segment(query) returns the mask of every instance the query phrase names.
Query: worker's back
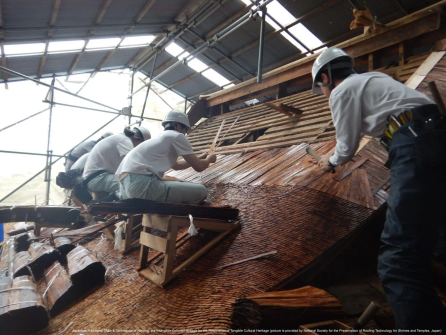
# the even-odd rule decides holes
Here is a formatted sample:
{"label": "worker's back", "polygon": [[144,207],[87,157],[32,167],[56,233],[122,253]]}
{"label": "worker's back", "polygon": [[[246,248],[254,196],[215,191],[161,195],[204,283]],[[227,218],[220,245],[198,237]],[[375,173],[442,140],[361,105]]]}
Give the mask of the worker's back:
{"label": "worker's back", "polygon": [[133,149],[132,140],[123,134],[118,134],[109,137],[99,142],[90,153],[85,165],[83,177],[87,177],[97,171],[105,170],[110,173],[114,174],[125,155]]}
{"label": "worker's back", "polygon": [[172,167],[176,162],[179,156],[193,154],[193,151],[189,142],[183,134],[173,130],[165,130],[162,134],[144,142],[134,149],[125,157],[116,173],[118,175],[128,172],[143,174],[155,174],[162,180],[164,173]]}

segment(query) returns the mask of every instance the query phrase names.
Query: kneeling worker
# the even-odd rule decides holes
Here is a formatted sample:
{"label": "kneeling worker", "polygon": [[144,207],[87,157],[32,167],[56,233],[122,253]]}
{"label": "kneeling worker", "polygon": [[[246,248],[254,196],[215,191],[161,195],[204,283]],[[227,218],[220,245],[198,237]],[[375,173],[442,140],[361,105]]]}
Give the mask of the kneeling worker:
{"label": "kneeling worker", "polygon": [[[196,171],[200,172],[208,168],[211,163],[216,163],[216,155],[210,155],[205,158],[198,157],[194,154],[191,146],[185,135],[190,127],[188,116],[180,111],[172,110],[166,116],[162,124],[165,130],[160,136],[145,142],[130,152],[123,160],[116,173],[120,183],[121,198],[137,198],[163,202],[198,204],[204,201],[207,196],[207,190],[204,185],[177,181],[163,180],[164,173],[170,169],[181,170],[191,167]],[[182,156],[185,162],[177,162],[178,156]]]}
{"label": "kneeling worker", "polygon": [[102,136],[97,140],[89,140],[84,142],[80,144],[70,152],[67,156],[66,162],[65,165],[65,170],[66,172],[72,169],[72,165],[79,159],[92,150],[97,143],[106,138],[113,135],[113,133],[111,132],[106,132],[102,134]]}
{"label": "kneeling worker", "polygon": [[143,127],[134,127],[133,130],[126,128],[124,130],[124,134],[119,134],[108,137],[97,144],[90,153],[86,162],[84,169],[83,177],[86,181],[87,187],[90,192],[98,192],[113,193],[119,190],[119,183],[115,177],[115,173],[123,159],[132,149],[151,137],[149,130]]}
{"label": "kneeling worker", "polygon": [[338,165],[347,163],[354,156],[363,135],[378,137],[384,136],[381,141],[389,150],[389,161],[386,165],[390,167],[391,182],[385,226],[381,236],[382,244],[378,264],[378,271],[389,304],[393,312],[397,329],[402,330],[433,329],[446,331],[446,317],[445,310],[434,288],[430,262],[440,234],[446,223],[446,197],[444,191],[446,187],[446,116],[441,115],[433,101],[425,95],[406,86],[383,73],[375,72],[356,74],[353,70],[353,59],[341,49],[329,48],[318,57],[313,66],[313,93],[323,94],[328,98],[336,133],[337,143],[333,156],[322,156],[319,164],[323,170],[329,171]]}

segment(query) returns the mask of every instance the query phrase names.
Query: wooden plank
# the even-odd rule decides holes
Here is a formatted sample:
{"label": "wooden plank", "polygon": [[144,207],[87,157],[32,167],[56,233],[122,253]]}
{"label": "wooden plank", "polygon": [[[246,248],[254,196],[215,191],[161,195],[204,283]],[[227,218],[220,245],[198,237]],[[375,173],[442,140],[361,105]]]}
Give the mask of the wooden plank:
{"label": "wooden plank", "polygon": [[173,275],[174,277],[180,273],[181,273],[181,271],[189,266],[194,262],[201,256],[215,245],[226,236],[235,229],[239,228],[240,224],[237,222],[233,227],[233,229],[221,232],[221,233],[192,256],[180,265],[173,271]]}
{"label": "wooden plank", "polygon": [[419,85],[434,67],[444,56],[446,53],[446,51],[442,51],[440,52],[432,52],[431,54],[415,72],[405,83],[405,85],[415,90]]}
{"label": "wooden plank", "polygon": [[147,233],[143,231],[140,236],[140,244],[164,253],[166,252],[167,244],[167,240],[164,238]]}
{"label": "wooden plank", "polygon": [[363,158],[355,162],[350,162],[348,168],[343,170],[342,174],[340,174],[334,177],[335,180],[340,181],[341,181],[351,174],[352,172],[363,165],[368,159],[367,158]]}
{"label": "wooden plank", "polygon": [[[196,228],[201,228],[209,230],[222,231],[233,229],[234,224],[230,223],[220,220],[210,220],[197,218],[193,218],[193,223]],[[187,217],[178,217],[174,216],[172,219],[172,224],[176,224],[179,227],[190,227],[190,219]]]}
{"label": "wooden plank", "polygon": [[144,214],[143,217],[142,224],[144,227],[148,227],[166,232],[168,231],[169,227],[169,217],[167,216],[161,216],[153,214]]}
{"label": "wooden plank", "polygon": [[176,225],[171,225],[171,229],[168,233],[166,241],[166,253],[164,257],[163,276],[164,282],[161,284],[162,286],[166,284],[173,278],[174,274],[173,273],[175,256],[176,238],[177,240],[178,226]]}

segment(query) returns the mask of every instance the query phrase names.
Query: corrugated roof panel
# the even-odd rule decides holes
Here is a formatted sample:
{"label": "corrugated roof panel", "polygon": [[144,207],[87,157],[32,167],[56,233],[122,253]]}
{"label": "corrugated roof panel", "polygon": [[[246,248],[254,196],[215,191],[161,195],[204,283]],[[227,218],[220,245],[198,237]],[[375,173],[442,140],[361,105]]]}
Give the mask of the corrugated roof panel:
{"label": "corrugated roof panel", "polygon": [[[22,57],[15,57],[6,59],[7,65],[6,67],[10,69],[31,77],[36,77],[41,58],[41,56],[24,56]],[[14,75],[8,74],[8,77],[14,78]]]}
{"label": "corrugated roof panel", "polygon": [[[273,64],[285,58],[301,53],[300,50],[295,47],[287,40],[283,36],[278,35],[266,41],[264,50],[263,61],[263,66],[265,67]],[[259,50],[258,46],[248,50],[240,55],[237,56],[234,60],[243,65],[249,70],[253,72],[257,71],[258,58],[259,54]]]}
{"label": "corrugated roof panel", "polygon": [[[80,60],[76,67],[75,72],[79,72],[96,69],[102,60],[110,50],[105,50],[103,51],[94,51],[84,52],[80,59]],[[68,66],[70,65],[69,63]]]}
{"label": "corrugated roof panel", "polygon": [[306,1],[284,0],[279,0],[277,1],[284,6],[294,17],[298,18],[306,14],[325,3],[327,3],[327,0],[318,0]]}
{"label": "corrugated roof panel", "polygon": [[160,80],[170,86],[171,85],[179,81],[192,74],[197,73],[193,69],[183,64],[180,64],[172,70],[161,77],[160,76]]}
{"label": "corrugated roof panel", "polygon": [[9,31],[4,34],[4,39],[6,43],[11,42],[15,44],[28,43],[43,43],[47,35],[47,31],[45,30],[30,30],[25,33],[22,31],[15,31],[9,32]]}
{"label": "corrugated roof panel", "polygon": [[[126,0],[113,0],[109,6],[100,24],[127,24],[132,22],[144,6],[148,0],[133,0],[130,2]],[[160,17],[163,13],[159,13]]]}
{"label": "corrugated roof panel", "polygon": [[227,70],[241,78],[250,74],[235,64],[229,61],[224,61],[224,57],[214,50],[210,49],[211,50],[208,49],[205,53],[206,55],[210,57],[216,62],[222,61],[221,62],[221,66],[225,68]]}
{"label": "corrugated roof panel", "polygon": [[212,88],[216,87],[217,86],[201,75],[198,76],[192,79],[187,82],[175,87],[175,91],[176,90],[182,93],[183,95],[188,96],[192,96]]}
{"label": "corrugated roof panel", "polygon": [[[395,2],[396,1],[380,0],[368,0],[364,3],[370,10],[373,16],[376,16],[378,21],[383,20],[385,17],[397,12],[400,12],[400,14],[403,15],[400,11],[399,8]],[[353,13],[352,15],[352,21],[353,19]]]}
{"label": "corrugated roof panel", "polygon": [[[260,19],[247,21],[247,23],[237,30],[233,32],[225,38],[221,40],[217,47],[228,55],[242,48],[253,41],[259,39],[260,33]],[[265,34],[275,31],[271,26],[267,24],[265,30]]]}
{"label": "corrugated roof panel", "polygon": [[157,0],[151,8],[146,14],[140,22],[142,23],[163,22],[173,21],[180,10],[184,8],[191,0]]}
{"label": "corrugated roof panel", "polygon": [[[158,68],[164,64],[166,62],[173,59],[173,57],[169,54],[166,52],[162,52],[158,54],[156,65],[155,63],[156,68]],[[149,62],[146,65],[140,69],[143,71],[149,73],[153,70],[152,69],[154,58]]]}
{"label": "corrugated roof panel", "polygon": [[2,0],[2,8],[3,28],[21,27],[38,27],[47,26],[48,22],[50,19],[52,11],[52,0],[41,0],[37,1],[31,0]]}
{"label": "corrugated roof panel", "polygon": [[345,1],[331,7],[325,11],[310,18],[304,22],[306,27],[323,42],[328,41],[337,37],[350,31],[350,22],[354,19],[353,16],[350,4],[346,1]]}
{"label": "corrugated roof panel", "polygon": [[238,0],[234,1],[228,1],[198,26],[194,28],[197,33],[203,36],[205,35],[215,27],[216,27],[231,17],[246,6],[242,1]]}
{"label": "corrugated roof panel", "polygon": [[77,54],[78,53],[71,53],[69,54],[53,54],[47,55],[47,56],[44,69],[44,73],[53,74],[63,73],[67,73],[68,70],[70,66]]}
{"label": "corrugated roof panel", "polygon": [[122,67],[139,52],[142,48],[126,48],[122,49],[118,49],[113,55],[107,62],[104,66],[104,68],[115,68]]}
{"label": "corrugated roof panel", "polygon": [[59,25],[69,26],[72,25],[93,25],[96,17],[102,5],[102,1],[80,0],[65,0],[61,1],[59,10],[56,21],[56,26]]}

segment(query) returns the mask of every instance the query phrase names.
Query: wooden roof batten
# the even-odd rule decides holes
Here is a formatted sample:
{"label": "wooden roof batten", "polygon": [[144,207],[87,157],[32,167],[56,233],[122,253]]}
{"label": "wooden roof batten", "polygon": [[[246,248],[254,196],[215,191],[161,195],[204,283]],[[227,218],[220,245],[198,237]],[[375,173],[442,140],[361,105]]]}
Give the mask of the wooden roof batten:
{"label": "wooden roof batten", "polygon": [[[69,77],[74,71],[82,56],[85,52],[87,46],[90,40],[90,37],[96,33],[96,29],[91,29],[88,34],[88,36],[85,41],[84,45],[81,51],[76,56],[69,68],[68,71],[67,76],[67,80]],[[112,2],[112,0],[104,0],[96,16],[94,23],[95,25],[99,25],[103,18],[108,8]]]}
{"label": "wooden roof batten", "polygon": [[[347,53],[356,58],[414,38],[424,34],[438,30],[440,27],[440,16],[441,8],[446,4],[446,0],[442,0],[435,4],[390,23],[383,29],[373,34],[359,36],[338,44],[337,46],[344,49]],[[255,79],[251,79],[235,86],[200,98],[206,101],[206,108],[230,102],[235,99],[243,97],[273,86],[292,80],[311,73],[312,64],[318,55],[313,55],[302,59],[298,60],[264,74],[263,79],[261,84],[257,84]],[[190,113],[194,112],[193,108]]]}
{"label": "wooden roof batten", "polygon": [[60,7],[61,3],[61,0],[54,0],[53,2],[51,14],[49,22],[50,29],[47,32],[47,37],[45,42],[45,46],[44,53],[41,59],[37,73],[37,78],[40,79],[43,73],[44,68],[45,66],[48,49],[51,37],[53,36],[53,28],[55,24]]}
{"label": "wooden roof batten", "polygon": [[121,44],[125,38],[130,33],[134,30],[136,26],[142,19],[147,13],[157,0],[148,0],[145,4],[144,6],[136,16],[134,20],[135,25],[130,26],[126,29],[124,34],[120,37],[120,41],[119,42],[114,49],[110,50],[104,57],[99,64],[96,69],[92,72],[91,77],[92,79],[96,74],[96,73],[100,71],[102,68],[118,49]]}

